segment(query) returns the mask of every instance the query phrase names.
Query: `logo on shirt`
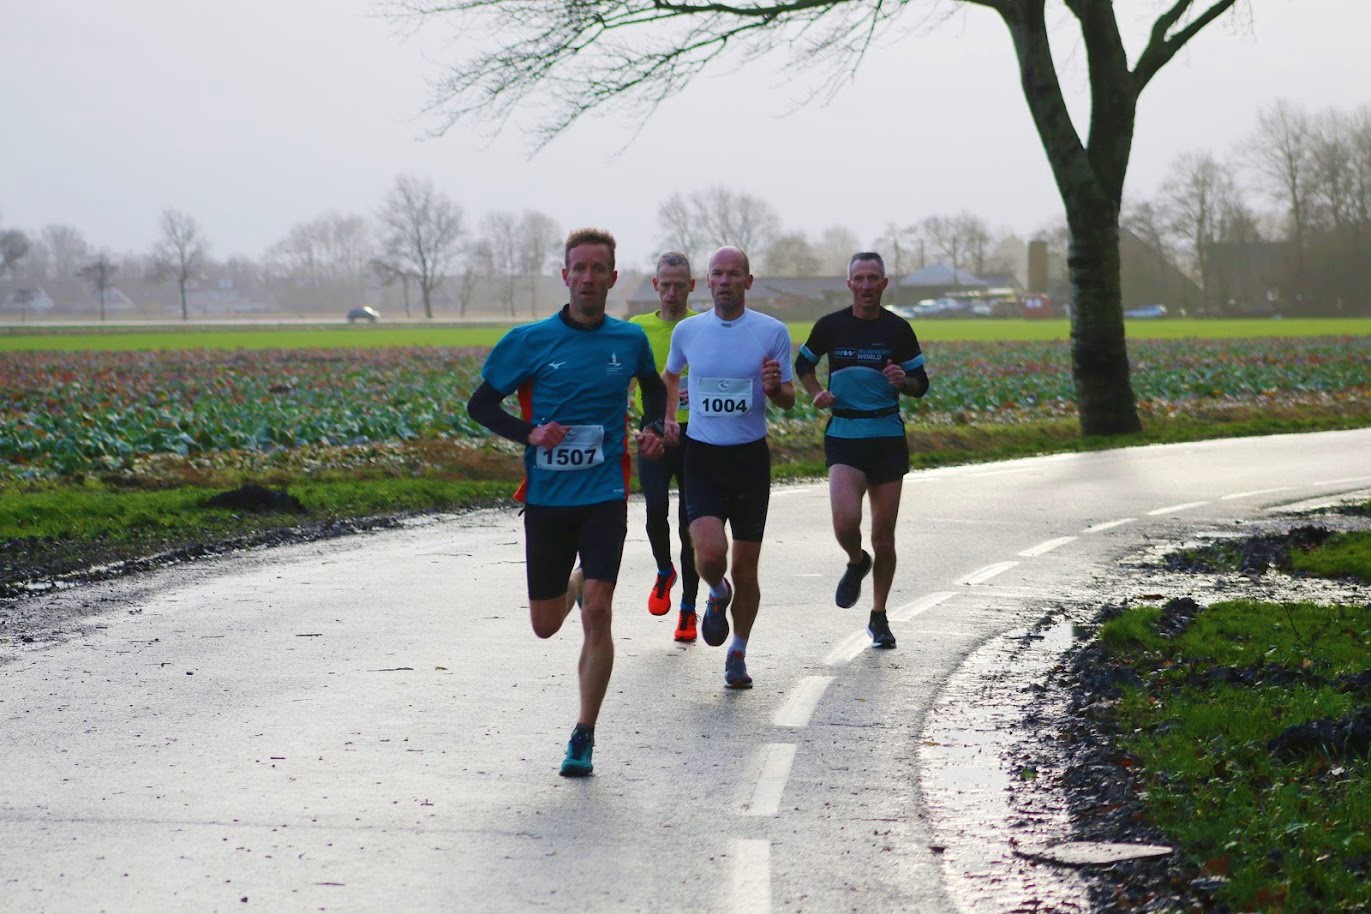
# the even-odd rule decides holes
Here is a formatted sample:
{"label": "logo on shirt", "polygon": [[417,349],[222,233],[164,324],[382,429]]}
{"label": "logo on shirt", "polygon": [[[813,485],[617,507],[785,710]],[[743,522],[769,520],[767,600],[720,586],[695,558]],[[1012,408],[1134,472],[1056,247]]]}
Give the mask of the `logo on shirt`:
{"label": "logo on shirt", "polygon": [[556,370],[566,364],[566,360],[559,362],[549,362],[548,367],[553,370]]}
{"label": "logo on shirt", "polygon": [[717,389],[721,392],[725,392],[731,389],[732,385],[729,380],[721,379],[717,383]]}
{"label": "logo on shirt", "polygon": [[617,352],[612,352],[606,367],[606,374],[617,374],[621,372],[623,368],[623,364],[618,359]]}

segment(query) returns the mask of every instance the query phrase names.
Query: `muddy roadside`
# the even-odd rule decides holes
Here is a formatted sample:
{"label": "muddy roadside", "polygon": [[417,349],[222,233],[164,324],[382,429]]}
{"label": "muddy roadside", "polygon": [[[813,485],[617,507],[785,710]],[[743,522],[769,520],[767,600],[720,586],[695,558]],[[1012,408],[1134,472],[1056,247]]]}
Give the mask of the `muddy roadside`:
{"label": "muddy roadside", "polygon": [[1303,601],[1371,606],[1371,585],[1348,579],[1328,580],[1290,573],[1289,552],[1321,543],[1331,532],[1371,529],[1364,502],[1196,529],[1184,538],[1157,542],[1120,559],[1114,571],[1092,582],[1090,599],[1066,598],[1037,605],[1038,621],[987,644],[967,661],[966,674],[952,683],[925,736],[923,781],[952,894],[963,911],[1067,911],[1096,912],[1225,911],[1215,894],[1220,882],[1169,849],[1168,838],[1147,821],[1134,762],[1118,745],[1103,713],[1134,674],[1109,662],[1093,636],[1099,625],[1133,605],[1162,607],[1164,624],[1181,629],[1200,607],[1224,600]]}

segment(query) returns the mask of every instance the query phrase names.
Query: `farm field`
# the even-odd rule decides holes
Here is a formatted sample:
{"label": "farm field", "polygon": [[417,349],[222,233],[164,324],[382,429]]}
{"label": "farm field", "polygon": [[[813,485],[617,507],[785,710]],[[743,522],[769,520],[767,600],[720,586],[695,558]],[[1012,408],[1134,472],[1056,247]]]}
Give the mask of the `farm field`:
{"label": "farm field", "polygon": [[[114,351],[13,351],[0,354],[0,481],[36,480],[105,472],[137,474],[147,462],[170,457],[205,464],[281,457],[282,452],[310,447],[324,464],[348,463],[347,450],[412,442],[488,439],[488,432],[467,418],[464,403],[478,384],[485,348],[386,346],[370,348],[181,349]],[[1241,410],[1256,418],[1295,414],[1307,409],[1335,415],[1366,403],[1371,388],[1365,366],[1371,361],[1371,337],[1326,337],[1136,340],[1130,346],[1135,391],[1145,420],[1196,418],[1218,411]],[[915,427],[1018,424],[1046,420],[1075,420],[1067,343],[1061,341],[951,342],[926,342],[932,390],[924,401],[905,400],[906,419]],[[794,439],[818,442],[824,419],[803,398],[787,413],[772,412],[778,444]]]}
{"label": "farm field", "polygon": [[[132,326],[49,328],[39,331],[15,325],[0,328],[0,351],[130,351],[197,348],[234,349],[380,348],[425,346],[444,347],[491,347],[511,325],[458,325],[438,323],[431,325],[419,323],[397,323],[374,325],[250,326],[246,327],[169,325],[155,328]],[[1128,321],[1125,328],[1129,339],[1230,339],[1327,336],[1371,336],[1371,318],[1311,318],[1307,319],[1189,319]],[[1045,320],[921,320],[913,325],[924,342],[1052,341],[1069,339],[1069,326],[1065,319]],[[812,322],[788,323],[793,342],[804,342]]]}
{"label": "farm field", "polygon": [[[486,353],[503,328],[391,327],[194,330],[86,335],[0,336],[0,342],[29,344],[0,354],[0,599],[71,576],[160,556],[199,555],[238,545],[291,541],[395,522],[397,516],[506,503],[522,470],[521,449],[473,424],[464,411]],[[1124,438],[1086,439],[1078,431],[1066,340],[947,340],[920,329],[933,384],[927,399],[904,402],[914,466],[929,467],[1057,452],[1229,436],[1351,428],[1371,424],[1371,334],[1329,335],[1332,324],[1283,321],[1258,326],[1319,330],[1321,335],[1131,340],[1133,380],[1145,431]],[[778,479],[822,475],[823,419],[802,396],[796,409],[772,415],[773,475]],[[216,508],[209,498],[250,482],[286,490],[299,501],[290,511]],[[1042,323],[946,322],[924,324],[950,336],[991,326],[1004,333],[1042,330]],[[452,341],[454,345],[398,345],[405,339]]]}

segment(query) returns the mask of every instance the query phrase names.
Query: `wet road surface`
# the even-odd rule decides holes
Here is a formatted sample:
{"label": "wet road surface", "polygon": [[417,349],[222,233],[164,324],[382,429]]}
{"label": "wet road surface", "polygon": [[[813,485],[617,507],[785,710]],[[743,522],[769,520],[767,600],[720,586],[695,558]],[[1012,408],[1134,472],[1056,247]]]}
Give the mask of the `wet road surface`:
{"label": "wet road surface", "polygon": [[1371,430],[1224,441],[1050,457],[913,474],[907,478],[898,538],[901,561],[889,607],[898,650],[871,651],[863,634],[871,587],[853,610],[837,610],[831,596],[844,559],[831,540],[825,484],[776,488],[762,562],[763,606],[747,652],[755,689],[737,694],[723,689],[723,649],[672,642],[673,616],[651,617],[644,606],[654,570],[635,501],[616,607],[616,670],[598,727],[594,777],[574,782],[555,775],[576,711],[577,616],[552,640],[538,641],[528,628],[519,519],[493,511],[376,535],[265,551],[43,598],[103,608],[77,637],[51,645],[0,644],[0,896],[16,910],[375,910],[904,910],[937,913],[969,906],[931,825],[920,771],[925,719],[951,676],[988,639],[1029,622],[1030,604],[1079,591],[1124,552],[1195,523],[1252,517],[1274,504],[1371,485]]}

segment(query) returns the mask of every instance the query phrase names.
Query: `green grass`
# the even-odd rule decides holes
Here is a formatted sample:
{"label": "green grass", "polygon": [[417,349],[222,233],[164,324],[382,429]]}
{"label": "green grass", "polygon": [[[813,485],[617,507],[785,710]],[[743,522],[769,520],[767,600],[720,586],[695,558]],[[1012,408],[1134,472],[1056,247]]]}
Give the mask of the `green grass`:
{"label": "green grass", "polygon": [[[24,328],[0,328],[0,351],[119,351],[204,348],[245,349],[438,346],[445,347],[490,347],[508,330],[510,324],[464,325],[408,323],[404,324],[255,327],[202,327],[143,329],[121,325],[99,330],[66,328],[35,330]],[[1280,320],[1236,319],[1184,319],[1126,322],[1126,333],[1132,339],[1158,339],[1347,336],[1371,336],[1371,318],[1315,318]],[[1062,340],[1070,336],[1066,319],[1038,320],[1008,319],[1004,320],[922,320],[914,323],[917,334],[925,342]],[[787,323],[793,342],[804,342],[813,322]]]}
{"label": "green grass", "polygon": [[[1235,910],[1321,913],[1363,910],[1371,901],[1367,859],[1371,852],[1371,761],[1364,757],[1332,758],[1317,752],[1286,762],[1269,753],[1266,743],[1294,724],[1346,715],[1367,699],[1340,688],[1338,679],[1371,668],[1371,612],[1363,607],[1233,601],[1203,609],[1184,633],[1172,640],[1159,637],[1154,627],[1160,611],[1152,607],[1131,610],[1100,627],[1100,638],[1113,658],[1131,667],[1146,685],[1127,691],[1111,712],[1123,745],[1136,759],[1149,816],[1199,869],[1226,878],[1219,893]],[[1218,668],[1256,671],[1254,684],[1230,685],[1209,675]]]}
{"label": "green grass", "polygon": [[1371,582],[1371,532],[1360,531],[1334,534],[1322,547],[1306,552],[1294,551],[1291,555],[1292,568],[1318,576],[1331,578],[1352,577]]}

